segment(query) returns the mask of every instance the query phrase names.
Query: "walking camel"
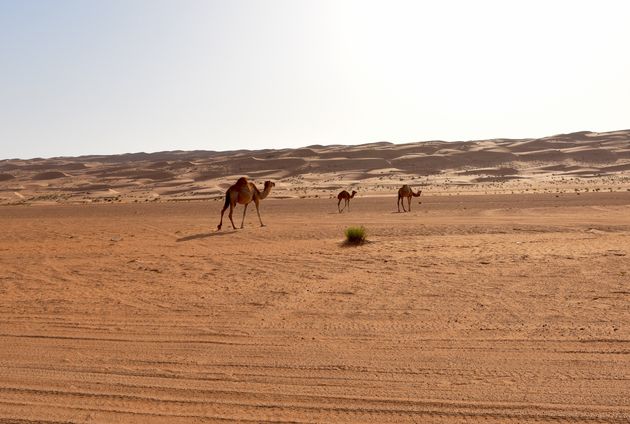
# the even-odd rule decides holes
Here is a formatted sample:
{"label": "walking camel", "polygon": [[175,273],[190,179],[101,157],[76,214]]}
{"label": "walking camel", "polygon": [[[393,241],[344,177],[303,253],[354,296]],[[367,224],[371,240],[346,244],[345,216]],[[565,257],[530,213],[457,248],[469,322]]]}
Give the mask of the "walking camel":
{"label": "walking camel", "polygon": [[265,180],[263,193],[252,183],[248,182],[245,177],[240,177],[234,185],[230,186],[226,192],[225,201],[221,214],[221,219],[216,230],[221,230],[223,217],[225,210],[230,207],[229,215],[228,215],[234,229],[236,229],[232,217],[235,206],[239,203],[244,205],[244,210],[242,222],[240,227],[242,230],[248,204],[254,201],[261,226],[262,228],[264,225],[260,216],[259,207],[259,202],[268,196],[275,183]]}
{"label": "walking camel", "polygon": [[397,204],[398,208],[398,212],[400,212],[400,206],[402,203],[403,212],[407,212],[404,206],[404,198],[407,198],[408,202],[408,208],[410,213],[411,209],[411,201],[412,197],[416,197],[420,196],[422,191],[418,190],[415,194],[412,189],[407,185],[403,185],[398,191],[398,200]]}
{"label": "walking camel", "polygon": [[[349,212],[349,208],[350,200],[351,199],[357,194],[357,192],[353,190],[351,195],[350,193],[349,193],[345,190],[344,190],[339,193],[337,197],[338,199],[338,209],[340,214],[347,205],[348,209],[348,213]],[[340,204],[342,200],[346,200],[345,201],[344,207],[340,209]]]}

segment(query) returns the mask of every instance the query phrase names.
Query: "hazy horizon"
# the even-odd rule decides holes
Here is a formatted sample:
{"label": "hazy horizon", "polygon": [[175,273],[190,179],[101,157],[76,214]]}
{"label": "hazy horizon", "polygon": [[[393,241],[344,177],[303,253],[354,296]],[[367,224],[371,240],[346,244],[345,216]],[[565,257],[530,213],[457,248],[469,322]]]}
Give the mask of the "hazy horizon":
{"label": "hazy horizon", "polygon": [[249,149],[245,148],[207,149],[202,148],[190,149],[177,149],[137,151],[125,151],[106,153],[97,153],[99,152],[71,155],[40,156],[26,157],[8,157],[4,158],[0,157],[0,161],[7,160],[24,160],[45,159],[86,157],[97,156],[112,156],[134,154],[151,154],[181,151],[184,152],[201,151],[218,152],[226,152],[244,150],[256,151],[265,150],[271,150],[294,149],[307,148],[320,145],[325,147],[328,146],[346,146],[350,147],[380,143],[389,143],[395,145],[430,142],[444,142],[448,143],[457,142],[472,142],[502,139],[510,139],[519,140],[543,138],[575,133],[583,132],[604,133],[609,132],[626,131],[630,129],[621,129],[606,131],[598,131],[584,130],[567,133],[558,133],[540,137],[495,137],[484,139],[470,139],[452,140],[436,139],[396,142],[385,140],[354,143],[353,144],[337,143],[316,144],[281,147],[267,147],[263,146]]}
{"label": "hazy horizon", "polygon": [[383,141],[402,143],[433,140],[461,141],[500,138],[535,138],[579,131],[603,132],[629,129],[630,56],[625,53],[630,27],[625,23],[630,6],[622,1],[583,2],[573,1],[464,2],[362,1],[172,1],[118,0],[105,3],[68,0],[54,2],[0,0],[0,54],[4,61],[0,73],[0,159],[96,155],[183,150],[248,150],[294,148],[317,144],[362,144]]}

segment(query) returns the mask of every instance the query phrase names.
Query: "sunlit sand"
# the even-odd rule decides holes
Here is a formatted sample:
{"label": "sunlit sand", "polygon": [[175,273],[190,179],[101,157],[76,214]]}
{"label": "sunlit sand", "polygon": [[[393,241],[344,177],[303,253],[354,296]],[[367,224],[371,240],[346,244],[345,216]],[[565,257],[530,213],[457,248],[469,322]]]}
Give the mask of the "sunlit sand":
{"label": "sunlit sand", "polygon": [[[526,141],[492,141],[475,144],[424,144],[300,149],[250,157],[221,153],[209,158],[185,153],[107,160],[103,157],[0,162],[0,295],[0,421],[35,422],[355,422],[572,422],[626,422],[630,417],[629,295],[630,213],[628,132]],[[226,189],[246,174],[262,190],[262,180],[273,179],[276,185],[259,207],[265,228],[252,208],[245,217],[244,229],[234,230],[230,222],[217,232]],[[343,244],[345,228],[363,225],[369,241],[358,246]],[[338,191],[357,189],[349,210],[339,214]],[[398,189],[405,183],[419,196],[402,197],[406,213],[398,209]],[[236,227],[240,227],[243,204],[235,204]],[[502,162],[505,158],[530,155],[537,159]],[[474,152],[470,164],[457,149]]]}

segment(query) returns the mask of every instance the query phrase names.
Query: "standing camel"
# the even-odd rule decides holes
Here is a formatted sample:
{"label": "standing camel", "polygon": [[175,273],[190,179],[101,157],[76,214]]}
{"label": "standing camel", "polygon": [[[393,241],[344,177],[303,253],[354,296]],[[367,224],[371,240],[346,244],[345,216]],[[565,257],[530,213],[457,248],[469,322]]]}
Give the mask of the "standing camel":
{"label": "standing camel", "polygon": [[418,190],[415,194],[412,189],[407,185],[403,185],[398,191],[398,200],[397,204],[398,208],[398,212],[400,212],[400,206],[402,203],[403,212],[407,212],[404,206],[404,198],[407,198],[408,202],[408,208],[410,213],[411,209],[411,201],[412,197],[416,197],[420,196],[422,191]]}
{"label": "standing camel", "polygon": [[245,177],[240,177],[234,185],[230,186],[226,192],[225,201],[221,214],[221,219],[216,230],[221,230],[223,217],[225,210],[230,207],[229,215],[228,215],[234,229],[236,229],[232,216],[235,206],[239,203],[244,205],[244,210],[242,222],[240,227],[242,230],[246,212],[249,203],[254,201],[261,226],[262,228],[264,225],[260,216],[259,207],[259,202],[267,197],[275,183],[269,181],[265,181],[264,186],[264,191],[260,192],[258,188],[252,183],[248,182]]}
{"label": "standing camel", "polygon": [[[349,212],[349,208],[350,200],[351,199],[358,193],[354,190],[353,189],[352,194],[348,193],[345,189],[339,193],[337,197],[338,199],[338,209],[340,214],[347,205],[348,209],[348,213]],[[342,200],[346,200],[345,201],[344,207],[340,209],[340,204]]]}

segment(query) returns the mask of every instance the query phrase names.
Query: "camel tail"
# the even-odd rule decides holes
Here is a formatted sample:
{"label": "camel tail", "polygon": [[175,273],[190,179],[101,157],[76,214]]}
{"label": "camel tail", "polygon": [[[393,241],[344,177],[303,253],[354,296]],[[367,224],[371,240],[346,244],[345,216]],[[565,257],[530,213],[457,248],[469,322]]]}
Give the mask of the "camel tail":
{"label": "camel tail", "polygon": [[230,203],[230,198],[229,189],[226,193],[224,205],[223,209],[225,210],[225,209],[229,207]]}

